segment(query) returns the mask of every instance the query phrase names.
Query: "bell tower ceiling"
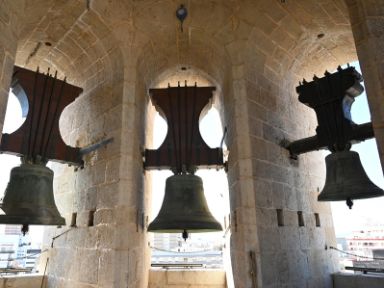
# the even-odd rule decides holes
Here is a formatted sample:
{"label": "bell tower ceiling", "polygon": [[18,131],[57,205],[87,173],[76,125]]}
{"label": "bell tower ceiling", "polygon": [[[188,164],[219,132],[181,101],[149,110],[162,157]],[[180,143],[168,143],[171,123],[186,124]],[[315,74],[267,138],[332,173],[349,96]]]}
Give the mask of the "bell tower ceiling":
{"label": "bell tower ceiling", "polygon": [[[268,0],[226,1],[215,0],[205,1],[188,1],[185,5],[188,10],[188,16],[183,23],[184,31],[180,32],[180,23],[174,14],[180,3],[173,1],[136,0],[126,1],[119,0],[103,1],[61,1],[57,0],[43,1],[26,1],[24,23],[20,29],[17,64],[35,69],[35,66],[54,66],[69,77],[79,80],[89,73],[96,73],[98,68],[94,67],[91,71],[84,71],[89,65],[98,61],[97,65],[110,66],[115,64],[103,62],[102,55],[110,55],[115,48],[121,50],[128,65],[136,65],[138,61],[147,59],[154,70],[163,70],[178,64],[190,64],[202,68],[209,73],[209,66],[220,67],[225,62],[239,63],[252,62],[252,54],[260,54],[262,63],[253,64],[265,66],[278,76],[291,69],[301,77],[344,63],[356,58],[346,6],[342,0],[330,1],[272,1]],[[150,63],[153,57],[156,63]]]}

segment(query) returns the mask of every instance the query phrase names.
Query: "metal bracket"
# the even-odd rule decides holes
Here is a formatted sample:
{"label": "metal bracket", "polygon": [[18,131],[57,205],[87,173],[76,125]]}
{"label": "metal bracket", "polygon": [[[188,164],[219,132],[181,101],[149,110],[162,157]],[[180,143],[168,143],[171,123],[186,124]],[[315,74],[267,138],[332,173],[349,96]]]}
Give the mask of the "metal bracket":
{"label": "metal bracket", "polygon": [[[309,152],[323,149],[327,149],[327,143],[320,141],[318,135],[290,142],[287,140],[283,140],[280,145],[290,151],[290,158],[297,160],[298,155]],[[354,144],[369,139],[374,138],[374,133],[371,121],[370,123],[366,123],[358,125],[353,125],[351,128],[351,132],[347,140]]]}
{"label": "metal bracket", "polygon": [[84,147],[79,150],[79,154],[82,156],[83,156],[99,149],[103,147],[112,142],[113,142],[114,137],[110,137],[112,138],[104,139],[94,144],[92,144],[86,147]]}

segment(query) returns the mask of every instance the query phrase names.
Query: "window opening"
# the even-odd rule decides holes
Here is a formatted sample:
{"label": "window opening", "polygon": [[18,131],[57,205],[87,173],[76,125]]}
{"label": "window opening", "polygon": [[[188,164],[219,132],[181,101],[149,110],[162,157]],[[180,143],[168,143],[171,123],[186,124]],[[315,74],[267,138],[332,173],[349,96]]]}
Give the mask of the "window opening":
{"label": "window opening", "polygon": [[[384,197],[379,197],[370,199],[356,200],[353,209],[348,209],[343,202],[331,202],[333,219],[337,241],[337,248],[343,251],[362,256],[370,257],[374,256],[373,247],[372,242],[366,242],[369,244],[363,249],[357,251],[356,247],[366,238],[373,239],[377,236],[384,240],[384,223],[382,219],[382,208],[384,204]],[[375,138],[360,143],[353,145],[351,150],[359,153],[361,162],[364,169],[371,181],[379,187],[383,189],[384,185],[384,180]],[[360,96],[356,97],[351,109],[351,117],[353,122],[357,124],[363,124],[371,121],[371,117],[368,104],[367,96],[364,91]],[[354,266],[362,263],[359,257],[350,255],[343,253],[339,253],[340,267],[351,266],[350,260],[354,261]],[[355,67],[358,72],[362,73],[358,62],[353,62],[350,65]]]}
{"label": "window opening", "polygon": [[[223,257],[225,227],[224,222],[225,215],[229,215],[229,203],[228,184],[226,175],[223,169],[218,171],[214,169],[199,169],[195,174],[203,179],[204,193],[210,210],[215,219],[220,222],[224,230],[219,232],[201,233],[190,233],[187,241],[183,241],[181,233],[153,233],[152,250],[152,264],[155,266],[159,264],[176,264],[181,263],[196,264],[203,268],[224,268]],[[199,127],[202,137],[207,144],[211,147],[219,147],[223,133],[218,111],[212,107],[200,120]],[[164,170],[162,171],[151,171],[152,201],[152,214],[151,220],[155,218],[161,207],[163,200],[165,189],[165,179],[174,174],[170,171]],[[167,133],[167,124],[157,111],[154,118],[153,135],[153,147],[159,147],[162,143]]]}
{"label": "window opening", "polygon": [[[5,251],[6,249],[10,253],[0,253],[0,268],[5,268],[16,267],[31,270],[31,273],[38,273],[37,268],[35,264],[42,251],[43,232],[44,226],[31,225],[28,232],[24,237],[21,231],[21,225],[0,224],[0,250]],[[10,90],[9,94],[2,133],[12,133],[18,129],[24,122],[28,113],[28,101],[24,91],[20,85],[16,85]],[[10,170],[14,167],[19,165],[20,161],[19,157],[7,154],[0,154],[0,173],[4,176],[0,178],[0,198],[2,198],[9,180]]]}

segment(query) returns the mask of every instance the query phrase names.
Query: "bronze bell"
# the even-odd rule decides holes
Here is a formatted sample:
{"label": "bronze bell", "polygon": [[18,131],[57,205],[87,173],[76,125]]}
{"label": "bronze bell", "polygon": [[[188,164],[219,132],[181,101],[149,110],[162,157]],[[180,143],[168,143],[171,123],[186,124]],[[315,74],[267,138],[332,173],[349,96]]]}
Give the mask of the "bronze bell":
{"label": "bronze bell", "polygon": [[371,182],[364,170],[357,152],[349,151],[343,151],[339,152],[335,152],[329,155],[325,158],[326,162],[326,180],[325,185],[322,191],[318,196],[318,201],[347,201],[347,204],[351,210],[353,204],[352,200],[357,199],[361,199],[382,196],[384,196],[384,191]]}
{"label": "bronze bell", "polygon": [[222,228],[219,222],[217,222],[210,212],[204,195],[202,179],[196,175],[188,174],[182,174],[169,177],[166,181],[165,196],[159,214],[148,227],[148,231],[162,233],[183,233],[183,237],[185,240],[188,236],[188,232],[206,232],[221,231]]}
{"label": "bronze bell", "polygon": [[34,164],[24,163],[19,166],[12,169],[10,175],[10,180],[7,186],[2,203],[0,208],[5,212],[5,215],[0,215],[0,223],[9,224],[22,224],[26,227],[28,224],[37,225],[65,225],[65,219],[60,214],[55,204],[53,190],[53,171],[42,164]]}

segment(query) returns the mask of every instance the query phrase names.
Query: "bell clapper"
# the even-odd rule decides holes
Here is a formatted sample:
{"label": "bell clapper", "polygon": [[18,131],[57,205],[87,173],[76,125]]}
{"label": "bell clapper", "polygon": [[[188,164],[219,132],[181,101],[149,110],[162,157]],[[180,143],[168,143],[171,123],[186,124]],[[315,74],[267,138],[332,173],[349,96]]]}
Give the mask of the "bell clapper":
{"label": "bell clapper", "polygon": [[350,210],[351,209],[352,209],[353,204],[354,204],[351,198],[347,198],[346,201],[346,203]]}
{"label": "bell clapper", "polygon": [[182,233],[182,237],[184,240],[185,242],[189,236],[187,230],[184,230]]}
{"label": "bell clapper", "polygon": [[23,236],[25,236],[27,232],[28,234],[29,230],[29,225],[27,224],[23,224],[21,230],[21,231],[23,234]]}

